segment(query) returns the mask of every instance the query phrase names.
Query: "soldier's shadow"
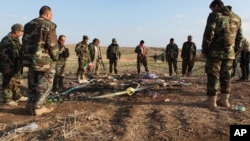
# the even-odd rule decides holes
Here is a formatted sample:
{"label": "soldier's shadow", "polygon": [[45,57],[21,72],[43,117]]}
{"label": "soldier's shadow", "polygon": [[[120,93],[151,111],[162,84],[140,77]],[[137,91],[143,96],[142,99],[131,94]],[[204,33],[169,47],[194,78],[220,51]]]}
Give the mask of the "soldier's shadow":
{"label": "soldier's shadow", "polygon": [[12,114],[17,115],[25,115],[23,116],[28,115],[26,116],[30,115],[28,110],[24,108],[26,107],[22,104],[22,105],[15,106],[17,107],[12,107],[8,106],[1,102],[0,105],[0,113]]}

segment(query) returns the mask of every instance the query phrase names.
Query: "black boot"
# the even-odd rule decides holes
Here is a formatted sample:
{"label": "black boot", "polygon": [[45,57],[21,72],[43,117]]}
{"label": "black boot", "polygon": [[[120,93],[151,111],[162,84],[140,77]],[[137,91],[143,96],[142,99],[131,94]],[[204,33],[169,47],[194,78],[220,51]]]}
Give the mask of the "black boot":
{"label": "black boot", "polygon": [[54,92],[58,91],[59,85],[58,87],[59,76],[55,75],[53,82],[52,92],[53,91]]}
{"label": "black boot", "polygon": [[61,76],[59,78],[59,88],[61,92],[64,88],[63,82],[64,78],[65,77]]}

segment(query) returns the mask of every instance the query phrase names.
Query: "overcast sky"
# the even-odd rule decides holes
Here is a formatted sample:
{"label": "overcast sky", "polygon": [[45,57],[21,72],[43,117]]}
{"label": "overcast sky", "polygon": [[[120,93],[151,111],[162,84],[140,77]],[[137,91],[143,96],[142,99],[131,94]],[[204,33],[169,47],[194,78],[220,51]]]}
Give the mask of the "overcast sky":
{"label": "overcast sky", "polygon": [[[101,41],[101,46],[107,46],[111,43],[112,37],[116,38],[120,46],[128,46],[133,47],[137,45],[140,40],[144,40],[146,45],[150,47],[165,47],[169,42],[169,38],[174,38],[180,49],[184,41],[186,41],[188,35],[193,35],[193,41],[197,44],[197,48],[201,48],[202,37],[208,15],[210,11],[209,6],[212,0],[38,0],[0,0],[0,36],[1,40],[10,31],[10,27],[15,23],[19,23],[24,24],[38,16],[39,10],[43,5],[47,5],[51,7],[53,11],[53,17],[52,21],[57,24],[57,35],[64,34],[68,37],[66,43],[70,44],[74,44],[82,40],[82,35],[88,35],[91,41],[95,38],[99,38]],[[224,0],[224,5],[230,5],[233,7],[233,11],[239,15],[242,19],[243,33],[245,36],[250,37],[250,0]]]}

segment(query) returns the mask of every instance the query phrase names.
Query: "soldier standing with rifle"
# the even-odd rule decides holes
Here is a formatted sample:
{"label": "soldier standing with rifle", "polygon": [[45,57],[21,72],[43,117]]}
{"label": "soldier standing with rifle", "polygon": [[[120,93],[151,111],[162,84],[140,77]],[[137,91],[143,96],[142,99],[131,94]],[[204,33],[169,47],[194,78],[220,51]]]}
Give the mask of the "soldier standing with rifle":
{"label": "soldier standing with rifle", "polygon": [[56,62],[56,68],[55,66],[56,71],[53,83],[53,86],[52,91],[56,92],[57,91],[62,91],[64,86],[63,85],[64,73],[66,65],[66,61],[69,56],[69,49],[65,47],[66,36],[65,35],[61,35],[58,37],[58,41],[59,55],[58,60]]}
{"label": "soldier standing with rifle", "polygon": [[77,75],[78,83],[86,83],[87,81],[86,75],[87,73],[87,66],[89,65],[90,59],[88,45],[88,38],[89,40],[88,36],[84,35],[82,41],[76,44],[75,50],[76,54],[78,57],[78,66]]}
{"label": "soldier standing with rifle", "polygon": [[6,36],[3,38],[0,44],[0,54],[3,78],[2,79],[2,86],[3,98],[5,103],[10,106],[17,106],[19,101],[27,101],[27,97],[22,96],[20,91],[21,79],[20,70],[21,72],[21,52],[20,54],[21,44],[19,39],[23,34],[24,27],[20,24],[14,24],[11,28],[11,32]]}
{"label": "soldier standing with rifle", "polygon": [[117,66],[118,58],[119,60],[121,55],[119,49],[119,44],[118,46],[117,42],[115,38],[112,39],[112,44],[109,45],[107,51],[107,59],[109,59],[109,71],[110,75],[112,72],[112,68],[114,65],[114,71],[116,75],[117,73]]}

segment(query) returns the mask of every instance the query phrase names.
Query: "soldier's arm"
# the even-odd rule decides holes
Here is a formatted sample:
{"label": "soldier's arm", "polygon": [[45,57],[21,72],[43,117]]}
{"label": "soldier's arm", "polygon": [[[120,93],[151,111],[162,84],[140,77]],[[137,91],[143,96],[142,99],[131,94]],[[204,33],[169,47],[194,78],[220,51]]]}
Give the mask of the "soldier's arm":
{"label": "soldier's arm", "polygon": [[237,32],[235,43],[235,49],[234,49],[236,53],[238,50],[240,50],[241,45],[241,41],[243,38],[242,27],[241,26],[241,22],[240,20],[239,28]]}
{"label": "soldier's arm", "polygon": [[75,52],[78,57],[81,51],[81,46],[79,42],[78,44],[76,44],[75,48]]}
{"label": "soldier's arm", "polygon": [[138,47],[136,47],[134,52],[137,53],[138,53]]}
{"label": "soldier's arm", "polygon": [[193,43],[194,51],[193,50],[194,54],[195,56],[196,54],[196,49],[197,51],[196,46],[196,45],[197,44]]}
{"label": "soldier's arm", "polygon": [[11,56],[12,52],[11,53],[11,48],[9,47],[10,43],[8,40],[2,40],[0,47],[1,46],[0,52],[1,50],[0,54],[1,52],[0,56],[1,60],[2,69],[4,73],[10,73],[11,71],[12,66],[13,68],[13,61]]}
{"label": "soldier's arm", "polygon": [[182,47],[181,54],[181,58],[183,59],[185,56],[185,44],[184,42]]}
{"label": "soldier's arm", "polygon": [[176,58],[178,58],[179,52],[178,45],[176,43],[176,50],[177,54]]}
{"label": "soldier's arm", "polygon": [[210,45],[214,37],[215,32],[216,22],[217,15],[216,13],[212,13],[210,14],[209,14],[206,25],[205,30],[203,35],[202,48],[202,53],[207,55],[209,50]]}
{"label": "soldier's arm", "polygon": [[58,59],[59,52],[58,47],[57,39],[56,30],[56,24],[55,24],[51,22],[52,23],[47,23],[46,25],[48,29],[47,30],[49,31],[43,31],[46,37],[45,42],[45,48],[47,48],[49,52],[49,54],[52,60],[55,61]]}
{"label": "soldier's arm", "polygon": [[108,60],[109,58],[110,46],[110,44],[107,49],[106,56]]}

